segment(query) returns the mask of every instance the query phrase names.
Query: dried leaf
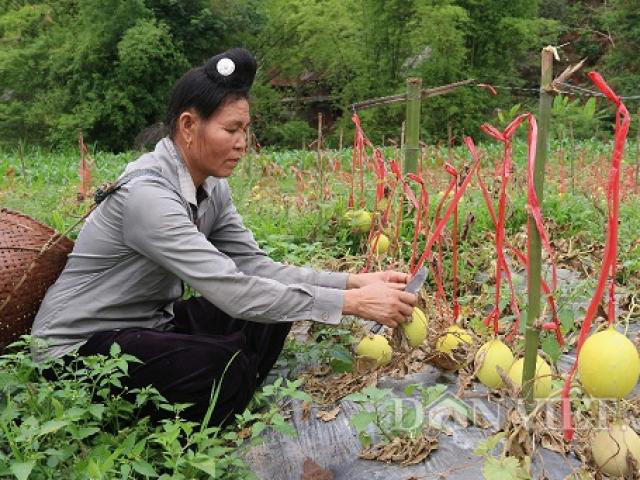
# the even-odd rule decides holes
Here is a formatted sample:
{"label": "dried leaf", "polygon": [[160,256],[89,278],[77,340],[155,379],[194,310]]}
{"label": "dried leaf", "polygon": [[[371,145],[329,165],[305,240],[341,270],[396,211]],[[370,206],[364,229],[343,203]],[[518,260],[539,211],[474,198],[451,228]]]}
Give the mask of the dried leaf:
{"label": "dried leaf", "polygon": [[301,416],[302,420],[307,420],[309,417],[311,409],[311,405],[313,405],[309,402],[303,402]]}
{"label": "dried leaf", "polygon": [[303,467],[303,471],[302,475],[301,480],[334,480],[333,474],[329,471],[321,467],[315,462],[311,459],[307,457],[304,462]]}
{"label": "dried leaf", "polygon": [[360,457],[369,460],[375,460],[387,463],[398,463],[402,465],[412,465],[420,463],[424,461],[432,451],[436,450],[438,446],[438,439],[432,430],[421,432],[421,435],[415,438],[401,437],[394,437],[391,442],[368,447],[361,452]]}
{"label": "dried leaf", "polygon": [[341,411],[340,406],[340,404],[333,409],[325,411],[318,411],[316,414],[316,418],[321,420],[324,422],[329,422],[335,420],[337,416],[340,412]]}
{"label": "dried leaf", "polygon": [[79,132],[78,136],[78,140],[80,151],[79,173],[80,181],[79,190],[77,196],[78,200],[81,201],[88,197],[91,186],[91,167],[94,163],[88,152],[86,145],[83,140],[82,132]]}

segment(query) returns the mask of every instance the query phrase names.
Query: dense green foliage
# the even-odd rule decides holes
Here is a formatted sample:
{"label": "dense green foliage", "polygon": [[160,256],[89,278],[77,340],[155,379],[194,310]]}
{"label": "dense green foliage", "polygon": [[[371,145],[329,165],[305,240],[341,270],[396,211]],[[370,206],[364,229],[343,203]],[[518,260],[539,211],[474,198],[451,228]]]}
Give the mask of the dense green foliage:
{"label": "dense green foliage", "polygon": [[[249,471],[241,457],[239,448],[245,441],[245,436],[238,435],[238,430],[251,428],[253,442],[267,426],[285,433],[292,433],[292,428],[279,412],[284,399],[310,400],[308,395],[298,390],[301,382],[284,381],[280,378],[257,393],[249,410],[237,415],[233,427],[206,426],[220,391],[220,383],[212,391],[210,407],[202,423],[182,420],[179,413],[188,405],[170,404],[152,387],[130,390],[122,386],[130,365],[139,362],[135,357],[121,353],[118,345],[114,343],[108,356],[77,357],[66,364],[61,360],[52,360],[46,363],[34,363],[30,356],[28,343],[21,341],[0,356],[0,477],[20,480],[57,478],[74,479],[98,478],[127,479],[157,478],[162,479],[253,479],[257,477]],[[150,409],[168,412],[166,418],[158,423],[151,422],[144,412]],[[46,370],[53,379],[48,382],[42,375]]]}
{"label": "dense green foliage", "polygon": [[[327,120],[327,142],[336,144],[340,130],[349,138],[351,123],[348,104],[370,98],[404,91],[406,76],[420,75],[426,88],[473,77],[480,82],[536,88],[538,81],[538,52],[543,45],[570,42],[563,50],[560,67],[585,55],[623,93],[635,93],[639,78],[640,6],[637,0],[603,2],[556,0],[481,1],[477,0],[239,0],[104,0],[0,0],[0,139],[10,143],[24,141],[57,146],[74,142],[80,128],[88,141],[104,149],[121,150],[130,148],[137,133],[162,119],[172,84],[188,69],[229,46],[244,45],[256,53],[261,66],[253,93],[254,131],[261,144],[296,146],[312,140],[314,112],[325,111]],[[464,88],[448,95],[430,99],[423,104],[422,138],[430,142],[446,138],[449,123],[456,135],[477,133],[478,125],[497,111],[508,111],[514,103],[535,103],[535,92],[522,98],[504,89],[494,98],[481,89]],[[362,111],[362,116],[371,138],[379,142],[383,135],[398,140],[405,109],[400,105]],[[320,103],[281,102],[281,98],[326,95],[332,100]],[[591,124],[578,128],[578,134],[594,132]]]}

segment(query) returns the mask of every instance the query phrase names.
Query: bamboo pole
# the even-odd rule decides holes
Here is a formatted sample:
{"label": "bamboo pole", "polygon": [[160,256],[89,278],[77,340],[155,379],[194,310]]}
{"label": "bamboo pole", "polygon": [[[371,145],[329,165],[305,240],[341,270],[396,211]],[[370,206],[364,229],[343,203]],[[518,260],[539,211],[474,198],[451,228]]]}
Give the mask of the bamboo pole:
{"label": "bamboo pole", "polygon": [[636,156],[636,171],[635,173],[636,187],[640,186],[640,180],[639,176],[640,172],[640,107],[638,113],[638,121],[637,125],[638,131],[637,135]]}
{"label": "bamboo pole", "polygon": [[[530,413],[534,406],[534,381],[539,343],[540,330],[537,325],[540,312],[541,268],[541,240],[533,218],[530,214],[528,224],[529,246],[528,299],[527,318],[525,336],[525,352],[522,384],[526,410]],[[545,47],[541,53],[541,86],[539,108],[538,131],[534,178],[535,191],[541,206],[543,202],[544,172],[548,147],[548,138],[551,122],[552,95],[547,91],[553,80],[553,51],[551,47]]]}
{"label": "bamboo pole", "polygon": [[575,138],[574,133],[573,124],[570,120],[569,125],[569,129],[571,146],[570,159],[571,188],[572,195],[575,195],[575,152],[576,148],[575,143]]}
{"label": "bamboo pole", "polygon": [[339,151],[342,151],[343,147],[343,133],[344,133],[342,128],[340,129],[339,142]]}
{"label": "bamboo pole", "polygon": [[[375,98],[352,104],[349,106],[351,110],[359,110],[386,105],[401,103],[407,101],[408,98],[406,93],[390,96]],[[451,92],[457,89],[457,88],[471,84],[475,80],[471,79],[466,80],[428,89],[424,89],[420,91],[420,97],[423,99],[435,96],[443,95]]]}
{"label": "bamboo pole", "polygon": [[26,182],[27,181],[28,181],[27,175],[26,166],[24,155],[24,141],[21,139],[19,142],[18,146],[18,150],[21,166],[21,170],[22,176]]}
{"label": "bamboo pole", "polygon": [[251,128],[252,127],[248,126],[246,132],[246,145],[247,153],[246,170],[247,178],[249,179],[249,183],[251,183],[253,174],[253,152],[252,135]]}
{"label": "bamboo pole", "polygon": [[421,105],[421,89],[422,79],[414,77],[407,79],[407,97],[406,120],[405,156],[404,173],[416,172],[417,159],[419,152],[420,109]]}
{"label": "bamboo pole", "polygon": [[451,165],[453,162],[453,153],[452,149],[453,141],[453,135],[452,126],[451,122],[448,122],[447,128],[448,136],[448,161]]}
{"label": "bamboo pole", "polygon": [[318,199],[323,200],[324,192],[324,172],[323,157],[321,149],[322,147],[322,112],[318,113],[317,136],[317,140],[316,144],[317,150],[317,163],[319,171],[320,189]]}

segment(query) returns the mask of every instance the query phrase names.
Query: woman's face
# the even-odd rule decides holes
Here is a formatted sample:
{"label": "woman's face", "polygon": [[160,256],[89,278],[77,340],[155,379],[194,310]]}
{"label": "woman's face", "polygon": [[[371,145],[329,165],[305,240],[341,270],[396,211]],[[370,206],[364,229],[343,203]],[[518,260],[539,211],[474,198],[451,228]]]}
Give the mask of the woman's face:
{"label": "woman's face", "polygon": [[244,154],[246,150],[246,133],[250,121],[249,104],[245,98],[228,101],[206,120],[197,117],[194,127],[194,136],[192,144],[187,148],[188,163],[196,184],[202,181],[208,176],[212,176],[224,178],[230,176]]}

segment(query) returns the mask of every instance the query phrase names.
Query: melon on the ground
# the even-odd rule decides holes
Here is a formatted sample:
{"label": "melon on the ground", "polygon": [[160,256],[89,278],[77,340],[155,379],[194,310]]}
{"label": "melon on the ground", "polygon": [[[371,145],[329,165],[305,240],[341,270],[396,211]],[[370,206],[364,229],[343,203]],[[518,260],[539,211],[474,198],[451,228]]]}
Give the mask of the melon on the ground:
{"label": "melon on the ground", "polygon": [[403,331],[410,346],[415,347],[423,343],[427,336],[428,326],[427,318],[423,311],[419,307],[414,307],[411,320],[410,322],[402,325]]}
{"label": "melon on the ground", "polygon": [[372,238],[370,242],[370,247],[376,255],[385,255],[388,250],[390,242],[388,237],[384,233],[380,233]]}
{"label": "melon on the ground", "polygon": [[452,325],[447,329],[446,333],[439,338],[436,343],[436,350],[441,353],[449,354],[462,343],[471,344],[472,342],[472,338],[466,330],[456,325]]}
{"label": "melon on the ground", "polygon": [[482,346],[475,355],[475,368],[477,371],[477,376],[481,383],[482,383],[490,389],[496,389],[502,387],[504,383],[498,372],[498,367],[507,375],[514,361],[514,357],[510,348],[498,339],[493,339]]}
{"label": "melon on the ground", "polygon": [[597,398],[612,398],[621,399],[627,396],[634,388],[638,381],[640,373],[640,360],[637,349],[631,340],[611,327],[603,331],[590,336],[583,345],[578,356],[578,372],[580,381],[586,392]]}
{"label": "melon on the ground", "polygon": [[[552,373],[551,368],[543,358],[537,355],[536,368],[534,379],[534,397],[539,399],[542,398],[546,398],[551,394],[552,384]],[[508,376],[514,383],[520,387],[522,387],[522,382],[524,363],[524,358],[521,358],[515,362],[509,371]]]}
{"label": "melon on the ground", "polygon": [[385,337],[381,335],[366,335],[355,348],[355,353],[360,356],[369,358],[375,360],[378,366],[387,363],[391,360],[393,352],[391,347]]}
{"label": "melon on the ground", "polygon": [[620,423],[614,423],[608,429],[598,431],[593,437],[591,443],[591,448],[593,459],[600,471],[612,477],[621,477],[630,473],[627,458],[628,452],[638,462],[640,462],[640,438],[628,425]]}

